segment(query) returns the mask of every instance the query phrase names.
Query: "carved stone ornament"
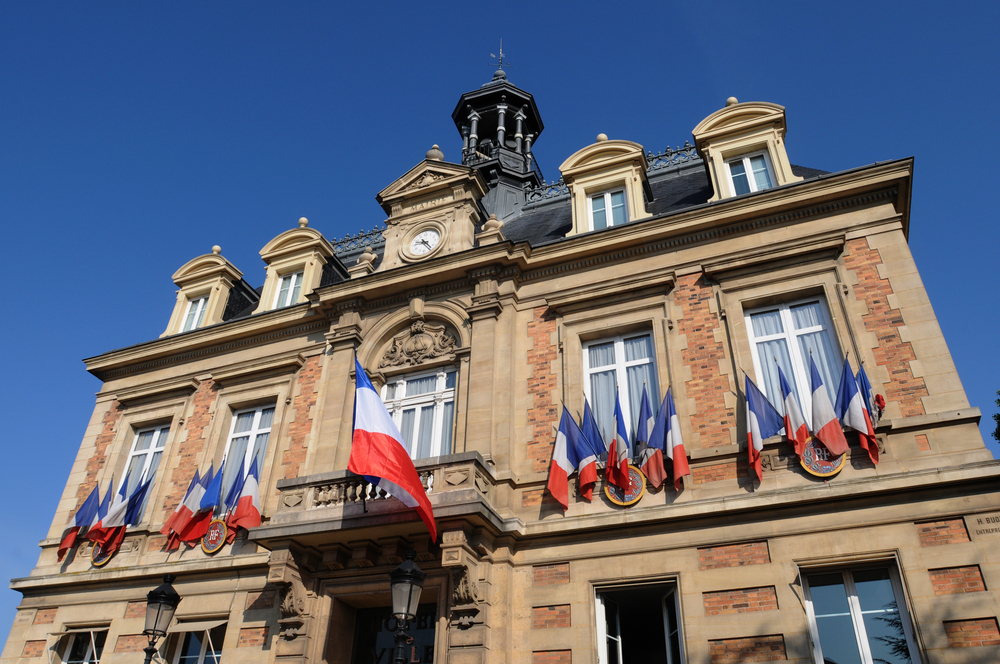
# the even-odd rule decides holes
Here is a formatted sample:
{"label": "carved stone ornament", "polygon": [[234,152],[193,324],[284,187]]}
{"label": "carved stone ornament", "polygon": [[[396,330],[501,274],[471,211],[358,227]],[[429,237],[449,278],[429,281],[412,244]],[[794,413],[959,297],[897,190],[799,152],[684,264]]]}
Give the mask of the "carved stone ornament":
{"label": "carved stone ornament", "polygon": [[394,337],[379,363],[379,369],[403,366],[414,366],[426,361],[453,354],[458,346],[456,339],[446,331],[445,327],[426,323],[421,320],[417,320],[405,331]]}
{"label": "carved stone ornament", "polygon": [[444,178],[445,176],[433,173],[428,171],[424,173],[407,188],[410,189],[416,189],[428,186]]}
{"label": "carved stone ornament", "polygon": [[464,605],[475,604],[478,600],[478,586],[471,581],[468,568],[463,565],[452,570],[454,583],[453,600],[456,605]]}

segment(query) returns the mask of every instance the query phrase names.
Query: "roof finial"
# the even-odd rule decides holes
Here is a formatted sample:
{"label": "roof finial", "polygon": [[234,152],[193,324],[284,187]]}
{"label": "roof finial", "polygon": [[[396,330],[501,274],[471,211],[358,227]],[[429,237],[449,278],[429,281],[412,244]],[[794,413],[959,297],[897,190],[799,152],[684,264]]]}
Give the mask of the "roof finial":
{"label": "roof finial", "polygon": [[308,219],[304,217],[302,217],[298,220],[298,224],[300,228],[306,228],[308,225]]}
{"label": "roof finial", "polygon": [[[506,79],[506,74],[503,70],[505,62],[504,57],[504,53],[502,45],[502,39],[501,37],[500,42],[499,56],[492,53],[490,55],[491,58],[495,58],[498,60],[497,64],[498,68],[494,75],[494,80],[499,79]],[[509,61],[506,61],[508,68],[510,65]]]}

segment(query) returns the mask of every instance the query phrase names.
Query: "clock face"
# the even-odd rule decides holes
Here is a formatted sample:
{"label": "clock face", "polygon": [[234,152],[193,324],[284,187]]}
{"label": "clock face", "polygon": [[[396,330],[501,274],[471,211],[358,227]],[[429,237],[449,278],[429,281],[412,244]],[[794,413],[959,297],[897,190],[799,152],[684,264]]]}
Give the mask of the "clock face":
{"label": "clock face", "polygon": [[409,249],[411,253],[418,256],[427,254],[433,250],[438,244],[441,238],[437,230],[432,229],[428,229],[421,232],[412,239]]}

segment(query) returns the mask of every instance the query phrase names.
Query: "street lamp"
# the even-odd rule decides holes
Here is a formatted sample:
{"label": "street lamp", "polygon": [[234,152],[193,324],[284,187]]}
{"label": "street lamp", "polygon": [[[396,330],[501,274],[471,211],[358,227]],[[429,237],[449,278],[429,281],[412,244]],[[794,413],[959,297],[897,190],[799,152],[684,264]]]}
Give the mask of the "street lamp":
{"label": "street lamp", "polygon": [[147,607],[143,634],[148,637],[149,645],[144,649],[145,655],[145,664],[151,664],[153,655],[156,651],[155,644],[158,639],[165,636],[181,598],[171,585],[176,577],[170,573],[163,577],[164,583],[147,594]]}
{"label": "street lamp", "polygon": [[406,664],[405,645],[413,640],[406,633],[409,621],[415,619],[424,580],[426,576],[415,563],[416,552],[408,549],[404,554],[404,561],[390,573],[390,579],[392,602],[392,612],[397,624],[395,636],[395,649],[394,664]]}

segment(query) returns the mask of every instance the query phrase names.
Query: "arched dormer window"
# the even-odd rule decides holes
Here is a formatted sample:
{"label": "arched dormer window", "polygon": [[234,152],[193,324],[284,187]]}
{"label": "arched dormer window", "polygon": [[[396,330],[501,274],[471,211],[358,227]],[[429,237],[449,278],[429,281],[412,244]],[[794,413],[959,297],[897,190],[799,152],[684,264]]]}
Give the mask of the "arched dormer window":
{"label": "arched dormer window", "polygon": [[186,332],[222,322],[223,316],[230,293],[235,283],[242,280],[242,272],[221,255],[221,247],[215,246],[212,253],[200,256],[188,262],[174,273],[172,279],[178,288],[175,307],[163,336]]}
{"label": "arched dormer window", "polygon": [[[299,227],[284,232],[272,240],[259,252],[267,267],[267,276],[256,313],[279,309],[307,301],[306,296],[320,286],[324,266],[330,261],[337,261],[333,247],[319,231],[308,227],[308,220],[304,217],[299,220]],[[339,271],[346,275],[346,271],[341,266]]]}

